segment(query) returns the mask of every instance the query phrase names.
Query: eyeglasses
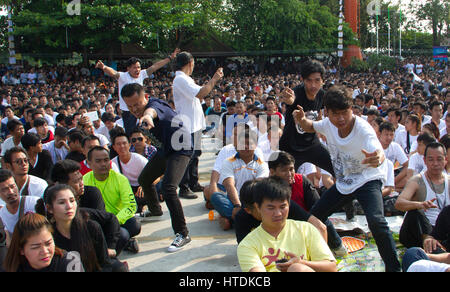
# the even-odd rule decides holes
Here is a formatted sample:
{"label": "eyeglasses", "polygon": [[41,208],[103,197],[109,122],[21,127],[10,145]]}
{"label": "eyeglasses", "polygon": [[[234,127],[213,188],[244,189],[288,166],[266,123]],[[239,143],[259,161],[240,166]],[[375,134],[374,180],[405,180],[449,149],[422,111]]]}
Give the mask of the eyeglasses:
{"label": "eyeglasses", "polygon": [[132,138],[131,141],[132,143],[136,143],[137,141],[142,142],[144,141],[144,138],[143,137],[140,137],[136,138]]}
{"label": "eyeglasses", "polygon": [[14,161],[15,164],[20,165],[25,163],[26,165],[29,161],[29,159],[25,158],[23,159],[18,159]]}

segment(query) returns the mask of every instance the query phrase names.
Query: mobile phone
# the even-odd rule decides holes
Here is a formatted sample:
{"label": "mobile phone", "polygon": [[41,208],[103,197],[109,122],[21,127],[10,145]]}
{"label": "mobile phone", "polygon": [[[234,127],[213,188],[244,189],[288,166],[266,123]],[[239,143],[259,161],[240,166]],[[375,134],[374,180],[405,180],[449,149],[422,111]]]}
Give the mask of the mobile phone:
{"label": "mobile phone", "polygon": [[278,260],[274,263],[279,264],[288,262],[288,260],[284,258],[285,259],[283,259]]}

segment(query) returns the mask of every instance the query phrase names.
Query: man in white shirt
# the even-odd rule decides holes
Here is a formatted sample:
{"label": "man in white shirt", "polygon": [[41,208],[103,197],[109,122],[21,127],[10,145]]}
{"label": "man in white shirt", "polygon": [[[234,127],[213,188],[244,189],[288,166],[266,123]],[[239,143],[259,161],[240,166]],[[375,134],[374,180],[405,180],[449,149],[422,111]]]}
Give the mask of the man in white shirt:
{"label": "man in white shirt", "polygon": [[326,137],[336,178],[336,184],[324,193],[319,201],[313,206],[311,213],[323,222],[335,211],[336,207],[345,205],[356,198],[363,209],[367,219],[369,228],[374,236],[380,254],[386,266],[386,271],[400,271],[401,267],[397,255],[395,243],[383,213],[382,185],[387,181],[387,171],[384,152],[375,132],[371,126],[364,120],[353,115],[352,110],[353,100],[351,91],[342,86],[333,86],[325,95],[324,102],[328,117],[321,121],[314,121],[307,119],[301,105],[293,114],[296,124],[309,133],[318,132]]}
{"label": "man in white shirt", "polygon": [[422,128],[425,124],[434,123],[439,130],[440,133],[446,129],[446,125],[445,121],[441,119],[443,114],[443,103],[438,101],[434,101],[436,102],[431,103],[430,108],[431,115],[431,119],[426,122],[422,123]]}
{"label": "man in white shirt", "polygon": [[[144,205],[148,205],[148,209],[153,215],[158,214],[162,215],[161,206],[157,203],[158,206],[154,206],[149,204],[155,204],[155,199],[148,199],[149,196],[154,194],[148,192],[146,187],[140,185],[141,180],[139,179],[143,170],[147,165],[149,163],[147,158],[137,153],[130,152],[130,142],[128,137],[123,131],[112,138],[112,148],[117,152],[118,156],[112,159],[112,163],[116,166],[120,173],[124,175],[129,181],[136,199],[137,207],[137,213],[141,213]],[[148,182],[151,188],[152,182]]]}
{"label": "man in white shirt", "polygon": [[230,229],[235,216],[241,208],[241,203],[239,197],[239,193],[242,186],[246,181],[252,180],[257,178],[268,177],[270,172],[267,164],[263,160],[255,155],[255,151],[257,144],[256,134],[250,130],[239,134],[238,139],[237,153],[223,162],[221,173],[221,177],[227,193],[225,194],[218,192],[212,194],[210,201],[212,205],[220,214],[219,221],[222,229],[226,230]]}
{"label": "man in white shirt", "polygon": [[16,184],[20,191],[19,194],[22,196],[35,196],[41,198],[43,197],[44,192],[48,185],[46,181],[40,178],[36,177],[32,175],[28,175],[29,165],[29,160],[28,156],[26,152],[23,148],[16,147],[7,151],[4,158],[6,168],[10,170],[13,174]]}
{"label": "man in white shirt", "polygon": [[[19,194],[19,191],[14,179],[13,175],[10,170],[4,169],[0,169],[0,201],[4,201],[4,206],[0,208],[0,218],[3,222],[6,230],[9,234],[9,238],[11,238],[14,231],[14,227],[20,218],[19,217],[24,215],[28,212],[35,212],[35,206],[40,197],[29,196],[25,196],[21,197]],[[21,204],[23,209],[24,210],[20,210]]]}
{"label": "man in white shirt", "polygon": [[1,149],[1,154],[2,158],[5,155],[6,151],[12,148],[17,147],[22,147],[21,140],[25,133],[24,127],[22,123],[18,120],[12,120],[8,122],[7,126],[11,134],[11,137],[10,137],[3,142]]}
{"label": "man in white shirt", "polygon": [[400,132],[405,131],[405,126],[399,123],[402,117],[401,111],[398,109],[389,108],[387,112],[387,116],[386,118],[394,127],[395,128],[394,141],[398,141],[396,140],[399,139]]}
{"label": "man in white shirt", "polygon": [[53,164],[55,164],[59,161],[64,160],[68,154],[70,149],[67,142],[68,134],[68,130],[62,127],[58,127],[55,129],[55,133],[54,140],[50,142],[43,144],[43,149],[49,151],[50,154],[52,158]]}
{"label": "man in white shirt", "polygon": [[194,80],[190,77],[194,69],[194,59],[190,53],[186,52],[182,52],[176,56],[176,76],[173,82],[173,94],[176,111],[190,131],[194,147],[194,151],[184,176],[179,185],[180,189],[179,196],[189,199],[195,199],[197,196],[191,192],[203,191],[203,187],[201,187],[198,181],[198,165],[201,154],[201,140],[202,132],[206,127],[206,123],[205,118],[201,104],[202,100],[213,90],[216,84],[223,76],[222,68],[218,69],[211,80],[203,87],[196,84]]}
{"label": "man in white shirt", "polygon": [[170,63],[176,56],[179,52],[178,47],[173,53],[166,58],[154,64],[150,67],[145,70],[141,70],[142,61],[136,58],[130,58],[127,62],[127,72],[118,72],[112,68],[104,65],[101,61],[97,61],[96,68],[102,70],[107,75],[118,81],[118,87],[120,108],[122,111],[122,116],[124,123],[124,127],[127,134],[131,135],[132,130],[136,127],[137,120],[130,112],[128,108],[121,95],[121,90],[126,84],[137,83],[142,86],[145,79],[150,77],[156,71]]}

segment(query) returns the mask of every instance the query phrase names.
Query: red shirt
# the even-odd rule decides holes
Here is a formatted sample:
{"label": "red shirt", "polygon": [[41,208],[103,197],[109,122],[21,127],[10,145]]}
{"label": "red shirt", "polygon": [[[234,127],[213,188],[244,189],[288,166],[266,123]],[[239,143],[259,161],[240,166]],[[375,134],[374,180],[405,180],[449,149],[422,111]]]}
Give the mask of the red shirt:
{"label": "red shirt", "polygon": [[291,199],[303,208],[304,210],[309,211],[306,207],[304,195],[303,182],[303,176],[300,174],[295,174],[294,178],[295,182],[291,185],[292,189],[292,195]]}

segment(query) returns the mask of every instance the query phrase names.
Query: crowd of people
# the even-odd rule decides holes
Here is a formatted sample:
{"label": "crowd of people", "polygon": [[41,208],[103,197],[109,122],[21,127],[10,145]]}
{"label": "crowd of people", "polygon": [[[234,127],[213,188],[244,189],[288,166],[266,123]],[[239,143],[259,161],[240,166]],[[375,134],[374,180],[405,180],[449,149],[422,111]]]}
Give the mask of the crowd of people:
{"label": "crowd of people", "polygon": [[[192,242],[180,198],[196,200],[201,193],[205,200],[205,211],[216,209],[222,230],[236,229],[237,253],[241,271],[337,271],[336,258],[347,255],[347,250],[329,218],[333,213],[344,211],[349,221],[356,215],[365,215],[387,271],[450,271],[449,241],[450,231],[450,199],[447,173],[450,169],[450,116],[448,112],[450,84],[448,65],[425,57],[399,60],[394,72],[373,70],[369,73],[352,73],[338,67],[333,59],[317,60],[273,58],[262,64],[238,60],[209,60],[197,63],[190,53],[176,49],[168,57],[153,64],[145,64],[137,58],[130,58],[126,63],[110,67],[99,61],[94,66],[25,68],[0,67],[1,126],[0,215],[0,257],[3,271],[128,271],[128,264],[117,259],[122,252],[139,253],[137,237],[142,232],[139,217],[162,216],[161,202],[167,205],[175,237],[167,252],[176,252]],[[216,159],[208,186],[199,185],[198,166],[204,136],[216,138]],[[404,216],[399,240],[408,250],[402,262],[398,257],[395,243],[385,216]]]}

